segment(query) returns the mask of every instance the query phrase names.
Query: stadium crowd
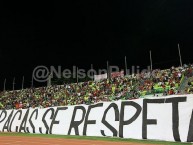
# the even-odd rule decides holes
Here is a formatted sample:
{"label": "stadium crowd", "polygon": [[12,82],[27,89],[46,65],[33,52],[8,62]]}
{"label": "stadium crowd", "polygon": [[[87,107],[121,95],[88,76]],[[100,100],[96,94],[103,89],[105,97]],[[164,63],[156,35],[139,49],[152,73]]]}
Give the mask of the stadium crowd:
{"label": "stadium crowd", "polygon": [[189,79],[188,84],[185,89],[185,93],[193,93],[193,78],[192,80],[193,72],[193,65],[185,65],[182,67],[171,67],[170,69],[162,70],[155,70],[151,72],[146,73],[134,74],[129,76],[110,78],[112,79],[105,79],[98,82],[92,81],[84,82],[80,83],[66,84],[58,86],[59,85],[48,86],[50,87],[30,88],[21,90],[9,91],[4,91],[0,93],[0,109],[14,109],[39,108],[43,108],[57,106],[73,105],[82,104],[91,104],[103,101],[124,100],[135,99],[149,95],[153,95],[161,93],[164,95],[180,94],[180,86],[185,79]]}

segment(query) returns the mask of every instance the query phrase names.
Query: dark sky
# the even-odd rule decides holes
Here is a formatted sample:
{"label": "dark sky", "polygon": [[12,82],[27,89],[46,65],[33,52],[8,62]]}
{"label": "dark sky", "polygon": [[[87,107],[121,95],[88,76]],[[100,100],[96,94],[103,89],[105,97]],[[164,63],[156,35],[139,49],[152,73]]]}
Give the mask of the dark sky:
{"label": "dark sky", "polygon": [[103,0],[88,0],[84,1],[65,1],[61,3],[19,2],[1,2],[1,24],[0,55],[0,63],[1,67],[0,76],[0,89],[2,89],[4,78],[7,78],[7,88],[11,88],[12,80],[16,76],[16,87],[20,88],[23,74],[26,78],[25,87],[30,87],[31,74],[34,68],[38,65],[56,66],[61,65],[66,68],[70,68],[74,65],[84,68],[89,68],[91,63],[97,68],[105,67],[107,59],[113,65],[124,66],[124,56],[127,56],[128,66],[137,65],[143,67],[149,64],[149,50],[152,50],[153,64],[153,68],[163,68],[179,64],[177,44],[180,43],[182,57],[184,63],[192,63],[193,61],[193,1],[189,0],[135,0],[113,1],[108,2]]}

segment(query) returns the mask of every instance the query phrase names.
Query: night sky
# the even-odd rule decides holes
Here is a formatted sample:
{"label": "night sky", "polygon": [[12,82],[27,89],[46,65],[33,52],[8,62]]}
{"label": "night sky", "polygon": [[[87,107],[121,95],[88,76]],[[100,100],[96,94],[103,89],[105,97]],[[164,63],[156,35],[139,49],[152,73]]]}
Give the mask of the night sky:
{"label": "night sky", "polygon": [[152,50],[153,68],[167,68],[173,65],[178,66],[179,62],[178,49],[177,44],[180,43],[182,58],[184,63],[193,63],[193,0],[135,0],[113,1],[108,2],[103,0],[90,0],[88,1],[65,1],[62,3],[38,3],[32,2],[25,3],[16,1],[14,2],[1,2],[1,16],[0,63],[1,67],[0,76],[0,90],[3,90],[3,82],[6,77],[7,81],[7,89],[12,88],[12,81],[14,76],[16,79],[16,89],[21,88],[22,75],[25,75],[25,87],[30,87],[31,75],[33,70],[37,65],[56,66],[61,65],[65,68],[72,68],[73,65],[88,69],[92,63],[96,69],[106,67],[107,59],[111,65],[117,65],[124,68],[124,56],[127,56],[128,66],[137,65],[143,67],[149,65],[149,50]]}

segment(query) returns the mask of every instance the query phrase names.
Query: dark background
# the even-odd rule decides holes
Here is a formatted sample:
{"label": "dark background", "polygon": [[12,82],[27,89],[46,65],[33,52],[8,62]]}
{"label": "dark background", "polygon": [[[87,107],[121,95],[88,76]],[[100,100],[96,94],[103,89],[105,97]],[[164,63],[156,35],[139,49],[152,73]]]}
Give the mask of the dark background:
{"label": "dark background", "polygon": [[[193,43],[193,0],[135,0],[113,1],[109,2],[102,0],[90,0],[88,1],[64,1],[63,3],[35,2],[31,2],[25,3],[16,1],[14,2],[1,2],[1,24],[0,55],[0,64],[1,68],[0,75],[0,89],[3,90],[3,84],[5,77],[7,81],[6,89],[11,89],[14,76],[16,79],[16,89],[21,88],[22,76],[25,75],[25,87],[30,87],[32,70],[38,65],[55,66],[61,65],[65,68],[72,68],[73,65],[86,69],[90,68],[90,64],[94,65],[95,69],[106,67],[107,59],[111,65],[117,65],[124,68],[124,56],[127,56],[128,68],[133,65],[138,65],[142,68],[149,65],[149,50],[152,50],[153,68],[167,68],[173,65],[178,66],[179,62],[178,49],[177,44],[180,43],[183,63],[193,63],[192,51]],[[43,84],[36,83],[37,86]]]}

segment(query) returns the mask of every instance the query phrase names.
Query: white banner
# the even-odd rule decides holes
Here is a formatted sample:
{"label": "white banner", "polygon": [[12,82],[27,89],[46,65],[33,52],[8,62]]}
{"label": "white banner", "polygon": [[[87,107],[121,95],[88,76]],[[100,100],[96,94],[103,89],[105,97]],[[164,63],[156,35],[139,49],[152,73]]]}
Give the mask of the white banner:
{"label": "white banner", "polygon": [[7,110],[0,110],[0,132],[22,132],[31,133],[54,134],[68,135],[105,136],[111,136],[124,138],[143,139],[150,139],[170,141],[193,142],[193,95],[182,95],[178,96],[174,96],[157,98],[147,99],[139,99],[131,101],[127,101],[107,102],[90,105],[69,106],[40,109]]}
{"label": "white banner", "polygon": [[99,75],[94,75],[94,81],[99,81],[105,79],[107,79],[107,73]]}

